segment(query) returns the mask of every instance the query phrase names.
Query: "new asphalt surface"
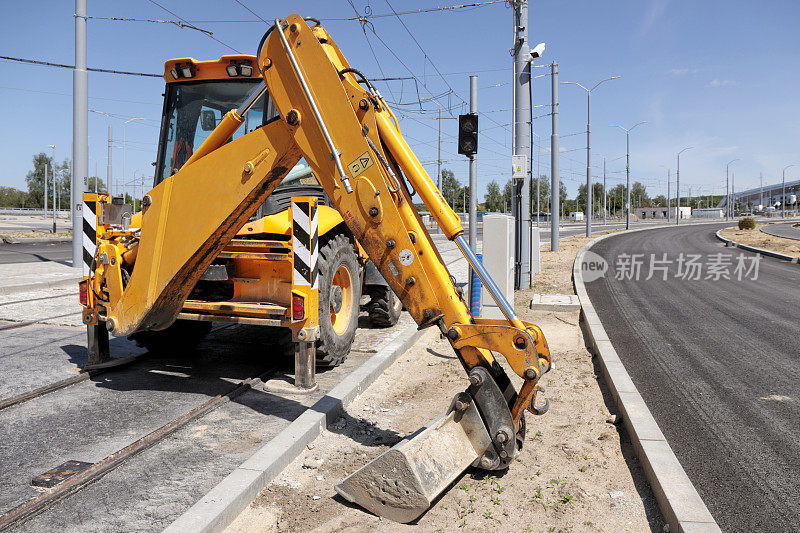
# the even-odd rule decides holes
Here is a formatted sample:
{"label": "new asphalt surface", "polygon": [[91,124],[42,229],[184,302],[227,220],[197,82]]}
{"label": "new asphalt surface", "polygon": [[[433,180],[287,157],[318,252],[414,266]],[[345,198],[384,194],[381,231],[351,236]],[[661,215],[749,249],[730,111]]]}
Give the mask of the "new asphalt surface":
{"label": "new asphalt surface", "polygon": [[[752,266],[755,254],[726,247],[713,235],[723,224],[657,229],[614,236],[600,242],[590,250],[606,259],[610,267],[604,278],[587,283],[587,290],[610,339],[673,450],[719,525],[726,531],[797,531],[800,526],[800,379],[800,352],[798,345],[800,266],[766,257],[760,258],[756,280],[753,272],[735,271],[741,254],[746,268]],[[694,272],[684,280],[690,253],[703,268],[697,281]],[[617,266],[642,263],[639,280],[627,278],[632,269]],[[649,281],[651,254],[665,266],[667,271],[656,269]],[[716,272],[727,271],[731,279],[715,279]],[[626,279],[615,279],[624,271]],[[644,254],[631,259],[630,254]]]}
{"label": "new asphalt surface", "polygon": [[71,242],[46,243],[30,243],[8,244],[0,242],[0,264],[20,263],[24,263],[45,261],[68,262],[72,262],[72,246]]}
{"label": "new asphalt surface", "polygon": [[800,227],[796,221],[794,222],[771,224],[765,226],[760,230],[763,232],[774,236],[798,240],[800,240]]}

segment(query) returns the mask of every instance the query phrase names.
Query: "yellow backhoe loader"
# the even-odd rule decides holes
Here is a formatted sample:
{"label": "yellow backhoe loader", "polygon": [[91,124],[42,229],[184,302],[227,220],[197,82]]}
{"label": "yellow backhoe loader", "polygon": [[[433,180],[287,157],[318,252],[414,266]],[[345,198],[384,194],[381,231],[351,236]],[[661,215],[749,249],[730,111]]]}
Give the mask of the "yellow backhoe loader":
{"label": "yellow backhoe loader", "polygon": [[[276,21],[263,35],[254,58],[233,57],[211,64],[185,59],[168,63],[167,76],[189,80],[209,69],[218,69],[215,79],[250,68],[257,82],[238,107],[220,117],[217,112],[195,115],[206,135],[200,146],[183,146],[178,124],[161,141],[169,147],[161,152],[159,182],[144,198],[142,212],[126,218],[123,208],[106,195],[85,195],[96,215],[96,248],[90,273],[79,285],[84,321],[89,328],[90,354],[107,350],[107,331],[118,336],[156,334],[193,315],[223,316],[230,307],[243,318],[268,311],[291,330],[300,358],[311,358],[320,335],[322,316],[328,312],[315,261],[314,223],[319,197],[292,196],[286,219],[293,250],[264,224],[258,213],[302,158],[310,168],[351,235],[374,265],[420,327],[437,327],[450,342],[470,381],[465,391],[457,395],[444,415],[343,480],[336,488],[341,495],[375,513],[400,522],[411,522],[427,509],[436,496],[470,465],[489,470],[506,469],[518,454],[525,439],[525,410],[543,415],[549,403],[537,404],[540,377],[550,369],[550,351],[539,327],[520,320],[464,239],[462,226],[402,136],[397,119],[374,85],[349,63],[318,20],[293,15]],[[473,318],[411,201],[412,191],[420,197],[448,239],[453,240],[504,313],[504,319]],[[262,274],[249,272],[235,261],[248,253],[286,256],[292,284],[282,301],[269,303],[266,294],[246,292],[249,279],[268,279]],[[202,294],[202,284],[215,274],[213,265],[222,265],[235,291],[217,295]],[[523,382],[518,392],[494,354],[500,354]]]}
{"label": "yellow backhoe loader", "polygon": [[[357,327],[361,295],[367,296],[366,306],[372,326],[385,327],[394,325],[399,318],[402,304],[358,244],[305,161],[301,160],[201,276],[173,327],[157,332],[139,332],[132,336],[137,342],[153,351],[200,341],[213,322],[238,323],[276,327],[275,341],[291,356],[295,348],[285,312],[290,303],[293,286],[293,227],[290,208],[293,197],[317,197],[317,233],[320,308],[330,311],[319,316],[319,336],[316,342],[316,367],[330,367],[339,365],[348,355]],[[173,59],[164,63],[166,86],[155,170],[154,186],[178,171],[227,113],[238,107],[261,80],[253,55],[227,55],[215,61],[198,61],[192,58]],[[274,106],[266,93],[253,106],[231,139],[237,139],[277,116]]]}

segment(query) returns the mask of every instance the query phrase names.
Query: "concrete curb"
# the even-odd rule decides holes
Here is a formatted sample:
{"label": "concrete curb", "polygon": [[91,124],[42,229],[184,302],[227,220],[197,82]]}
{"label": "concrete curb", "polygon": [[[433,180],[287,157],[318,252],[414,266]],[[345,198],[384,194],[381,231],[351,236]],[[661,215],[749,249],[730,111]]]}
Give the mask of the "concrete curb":
{"label": "concrete curb", "polygon": [[0,296],[4,296],[16,294],[24,292],[53,288],[59,288],[76,287],[82,276],[78,276],[74,278],[46,281],[41,281],[20,285],[0,286]]}
{"label": "concrete curb", "polygon": [[622,363],[590,301],[583,280],[580,266],[586,252],[596,243],[608,237],[656,228],[637,229],[598,237],[587,243],[579,252],[573,266],[573,280],[577,294],[582,304],[582,325],[587,334],[587,343],[597,356],[606,381],[658,503],[662,513],[672,532],[717,532],[721,530],[694,487],[661,431]]}
{"label": "concrete curb", "polygon": [[299,455],[304,448],[326,429],[329,424],[335,422],[350,402],[363,392],[378,376],[424,334],[412,324],[396,333],[377,353],[354,371],[261,448],[163,531],[171,533],[184,532],[196,533],[221,531],[231,523],[256,497],[262,489]]}
{"label": "concrete curb", "polygon": [[26,244],[30,243],[43,244],[55,244],[73,241],[71,237],[39,238],[23,238],[25,237],[15,238],[5,234],[0,234],[0,240],[7,244]]}
{"label": "concrete curb", "polygon": [[800,263],[800,257],[795,257],[768,250],[742,244],[726,238],[720,235],[721,230],[716,232],[716,236],[719,240],[724,242],[729,246],[739,248],[748,251],[775,258],[797,264]]}

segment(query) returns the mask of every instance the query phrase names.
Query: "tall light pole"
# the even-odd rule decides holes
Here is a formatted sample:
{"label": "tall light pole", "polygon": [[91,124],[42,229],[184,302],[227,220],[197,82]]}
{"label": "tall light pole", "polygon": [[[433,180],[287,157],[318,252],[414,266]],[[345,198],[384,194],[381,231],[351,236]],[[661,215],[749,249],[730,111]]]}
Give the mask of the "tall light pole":
{"label": "tall light pole", "polygon": [[[126,130],[125,126],[129,123],[133,121],[140,120],[145,120],[145,117],[134,117],[124,122],[122,127],[123,133],[123,141],[122,145],[123,153],[122,178],[123,184],[125,183],[126,157]],[[123,203],[124,201],[124,191],[123,193]]]}
{"label": "tall light pole", "polygon": [[670,212],[671,208],[671,190],[670,192],[671,169],[663,165],[658,165],[667,170],[667,196],[666,194],[667,202],[667,222],[671,221],[671,216]]}
{"label": "tall light pole", "polygon": [[637,126],[648,123],[646,121],[642,121],[626,129],[619,125],[611,125],[611,127],[618,127],[626,133],[626,203],[625,207],[626,211],[626,229],[630,229],[630,132]]}
{"label": "tall light pole", "polygon": [[676,225],[679,225],[680,220],[681,216],[680,209],[680,154],[695,147],[686,147],[678,152],[677,157],[676,184]]}
{"label": "tall light pole", "polygon": [[[54,179],[55,163],[55,157],[54,153],[55,151],[56,145],[48,145],[49,148],[51,148],[51,179]],[[45,171],[44,194],[44,213],[46,218],[47,205],[48,201],[47,178],[47,171]]]}
{"label": "tall light pole", "polygon": [[590,89],[577,82],[560,82],[563,84],[571,84],[579,87],[586,91],[587,97],[587,137],[586,158],[587,162],[586,175],[586,203],[587,207],[586,226],[586,237],[591,237],[591,223],[592,207],[593,203],[592,199],[591,178],[591,92],[604,82],[620,78],[620,76],[614,76],[602,80],[597,83]]}
{"label": "tall light pole", "polygon": [[730,161],[726,165],[726,221],[730,220],[731,211],[732,213],[731,206],[731,197],[729,183],[729,165],[734,162],[739,160],[739,157]]}
{"label": "tall light pole", "polygon": [[594,155],[599,156],[603,158],[603,225],[606,225],[607,195],[606,182],[606,157],[603,155],[595,153]]}
{"label": "tall light pole", "polygon": [[797,166],[796,164],[792,164],[783,168],[782,173],[782,203],[781,201],[782,209],[782,218],[785,218],[785,205],[786,201],[785,184],[785,171],[789,168]]}
{"label": "tall light pole", "polygon": [[559,159],[558,109],[558,64],[554,61],[551,65],[551,119],[552,123],[551,130],[551,251],[556,253],[559,249],[559,225],[560,221],[559,216],[560,190]]}

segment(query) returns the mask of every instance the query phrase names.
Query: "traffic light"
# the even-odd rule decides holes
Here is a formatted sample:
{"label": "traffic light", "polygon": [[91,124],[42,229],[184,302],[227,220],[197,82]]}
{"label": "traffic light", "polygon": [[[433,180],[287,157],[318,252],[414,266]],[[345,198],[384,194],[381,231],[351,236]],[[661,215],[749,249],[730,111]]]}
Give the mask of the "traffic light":
{"label": "traffic light", "polygon": [[458,153],[464,155],[471,156],[477,153],[478,143],[478,116],[475,112],[463,115],[459,115]]}

